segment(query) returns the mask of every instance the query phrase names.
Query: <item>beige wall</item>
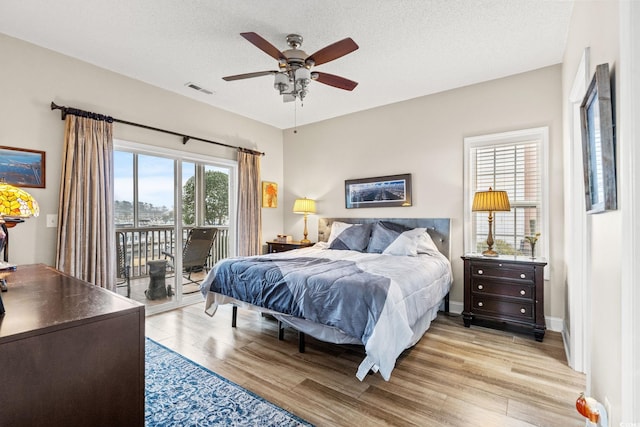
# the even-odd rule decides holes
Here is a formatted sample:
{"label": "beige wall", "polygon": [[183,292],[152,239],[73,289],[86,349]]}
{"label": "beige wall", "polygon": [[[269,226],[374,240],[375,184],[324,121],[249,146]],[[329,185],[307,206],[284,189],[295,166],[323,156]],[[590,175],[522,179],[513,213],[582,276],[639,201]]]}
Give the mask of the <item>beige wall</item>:
{"label": "beige wall", "polygon": [[[621,356],[621,326],[620,322],[621,302],[621,270],[620,257],[622,244],[621,213],[625,206],[625,201],[618,198],[619,210],[595,215],[587,215],[587,225],[590,242],[588,250],[590,254],[590,265],[587,271],[591,286],[591,312],[589,337],[592,346],[586,350],[590,355],[590,363],[586,367],[592,396],[604,403],[605,397],[612,403],[614,418],[609,420],[610,425],[619,425],[621,378],[620,364]],[[621,88],[615,84],[617,68],[619,64],[619,1],[609,0],[575,2],[563,64],[563,105],[569,105],[569,92],[585,47],[590,47],[590,67],[589,74],[593,75],[598,64],[608,62],[616,95],[613,100],[618,100]],[[565,110],[565,125],[569,126],[568,110]],[[615,102],[614,111],[619,109],[619,103]]]}
{"label": "beige wall", "polygon": [[[51,102],[106,114],[121,119],[184,133],[229,144],[253,148],[266,153],[262,160],[262,173],[265,179],[282,183],[283,158],[281,130],[207,105],[94,66],[0,34],[0,55],[2,62],[0,69],[0,145],[33,149],[46,151],[46,188],[30,190],[41,206],[41,217],[31,219],[11,230],[10,260],[18,264],[41,263],[55,265],[56,228],[46,228],[46,214],[57,214],[60,167],[64,125],[59,111],[51,112],[49,106]],[[192,141],[183,147],[181,138],[120,124],[114,124],[114,134],[116,138],[231,159],[235,159],[235,151],[203,142]],[[282,209],[264,210],[263,225],[266,236],[282,231]],[[184,82],[175,82],[180,87]]]}
{"label": "beige wall", "polygon": [[[560,318],[564,316],[563,237],[561,66],[557,65],[538,70],[390,105],[298,128],[297,134],[287,129],[284,139],[284,177],[287,188],[283,198],[286,208],[284,220],[285,230],[299,240],[303,229],[302,218],[290,212],[295,197],[305,196],[317,199],[318,214],[309,218],[311,237],[316,238],[317,217],[448,217],[452,219],[452,257],[455,281],[451,296],[453,301],[463,302],[462,275],[463,233],[463,142],[464,137],[543,126],[549,126],[550,194],[550,280],[545,283],[545,314]],[[344,209],[344,179],[411,173],[413,182],[413,206],[404,208]]]}

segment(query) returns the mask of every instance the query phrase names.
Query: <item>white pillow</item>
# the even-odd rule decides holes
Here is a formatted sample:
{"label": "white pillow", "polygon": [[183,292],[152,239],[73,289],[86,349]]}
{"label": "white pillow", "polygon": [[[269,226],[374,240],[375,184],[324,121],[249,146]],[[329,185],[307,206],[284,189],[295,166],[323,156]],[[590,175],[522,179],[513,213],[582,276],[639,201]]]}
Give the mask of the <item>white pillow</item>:
{"label": "white pillow", "polygon": [[437,247],[433,241],[431,237],[427,231],[426,231],[418,236],[417,237],[417,253],[419,254],[440,253]]}
{"label": "white pillow", "polygon": [[398,237],[385,248],[382,253],[385,254],[400,256],[415,256],[418,254],[417,249],[418,237],[426,232],[424,228],[415,228],[410,230],[402,232]]}

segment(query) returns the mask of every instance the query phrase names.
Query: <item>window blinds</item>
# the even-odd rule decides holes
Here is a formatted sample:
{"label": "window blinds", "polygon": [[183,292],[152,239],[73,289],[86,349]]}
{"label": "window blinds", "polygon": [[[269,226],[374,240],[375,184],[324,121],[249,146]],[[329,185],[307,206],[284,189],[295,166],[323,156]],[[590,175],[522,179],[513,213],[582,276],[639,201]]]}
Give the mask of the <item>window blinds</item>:
{"label": "window blinds", "polygon": [[[536,233],[542,230],[541,213],[542,192],[541,159],[541,141],[536,140],[503,144],[483,144],[471,148],[470,156],[472,168],[471,185],[473,191],[486,191],[490,188],[507,191],[511,206],[511,212],[494,212],[494,246],[500,254],[531,255],[531,248],[525,237]],[[488,212],[474,212],[472,217],[474,249],[479,253],[486,248],[486,240],[488,232]]]}

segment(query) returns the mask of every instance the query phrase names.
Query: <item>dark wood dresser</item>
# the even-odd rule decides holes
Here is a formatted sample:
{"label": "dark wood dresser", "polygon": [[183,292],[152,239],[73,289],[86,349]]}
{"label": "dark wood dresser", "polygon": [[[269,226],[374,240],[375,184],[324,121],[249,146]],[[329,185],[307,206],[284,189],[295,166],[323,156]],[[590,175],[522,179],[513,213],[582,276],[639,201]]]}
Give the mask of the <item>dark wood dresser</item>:
{"label": "dark wood dresser", "polygon": [[497,322],[532,328],[536,341],[542,341],[546,330],[546,325],[544,313],[544,268],[547,263],[541,258],[506,256],[492,258],[479,255],[466,255],[462,257],[464,261],[464,309],[463,313],[464,325],[468,328],[475,319],[488,320],[488,327],[493,322]]}
{"label": "dark wood dresser", "polygon": [[6,312],[0,319],[0,426],[144,426],[144,330],[145,314],[143,305],[101,288],[71,277],[44,265],[18,266],[17,271],[1,274],[6,278],[9,290],[1,294]]}
{"label": "dark wood dresser", "polygon": [[283,252],[291,250],[296,249],[307,247],[312,245],[315,243],[302,243],[298,241],[289,242],[285,243],[273,241],[267,241],[267,253],[272,253]]}

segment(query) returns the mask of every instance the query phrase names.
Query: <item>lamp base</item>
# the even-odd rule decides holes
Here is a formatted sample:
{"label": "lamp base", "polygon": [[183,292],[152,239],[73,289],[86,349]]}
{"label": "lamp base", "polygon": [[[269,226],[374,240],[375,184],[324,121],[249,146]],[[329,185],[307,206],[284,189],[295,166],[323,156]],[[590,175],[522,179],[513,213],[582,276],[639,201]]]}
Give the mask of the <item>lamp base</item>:
{"label": "lamp base", "polygon": [[482,255],[488,257],[498,257],[499,255],[498,253],[491,249],[489,249],[482,252]]}
{"label": "lamp base", "polygon": [[300,243],[304,244],[308,244],[312,242],[310,240],[305,238],[305,239],[300,240]]}

